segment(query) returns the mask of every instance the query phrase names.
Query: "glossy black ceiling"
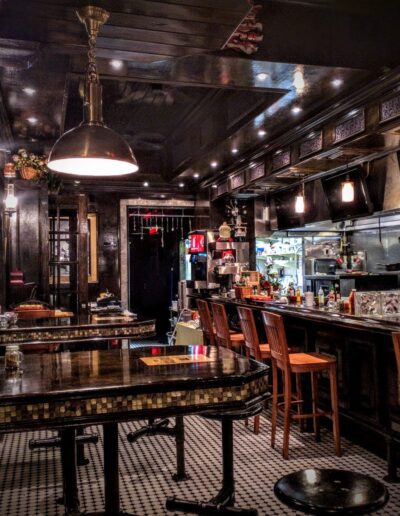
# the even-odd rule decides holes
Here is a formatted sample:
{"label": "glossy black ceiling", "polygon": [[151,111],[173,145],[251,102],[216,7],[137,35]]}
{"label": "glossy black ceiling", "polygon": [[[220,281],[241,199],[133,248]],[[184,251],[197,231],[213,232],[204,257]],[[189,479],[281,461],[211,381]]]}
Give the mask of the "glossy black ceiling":
{"label": "glossy black ceiling", "polygon": [[[268,145],[269,141],[376,77],[384,67],[391,68],[399,63],[400,45],[397,29],[400,16],[397,2],[313,0],[262,0],[261,20],[264,26],[264,38],[257,53],[251,56],[220,49],[250,7],[247,0],[169,0],[165,1],[129,0],[98,0],[94,3],[111,11],[109,22],[101,29],[97,52],[99,69],[104,87],[104,117],[109,126],[124,135],[132,145],[138,158],[141,172],[120,183],[121,188],[140,186],[145,180],[158,188],[184,181],[186,185],[193,184],[195,174],[203,179],[246,158],[254,149]],[[82,111],[79,92],[86,61],[86,38],[84,28],[76,18],[75,9],[90,2],[73,0],[4,0],[0,4],[0,80],[3,98],[1,148],[13,148],[29,145],[35,150],[49,149],[60,132],[79,123]],[[257,77],[261,71],[268,75],[263,81]],[[302,109],[297,114],[291,113],[294,106]],[[334,79],[341,81],[340,86],[333,86]],[[219,164],[214,168],[209,165],[213,160]]]}

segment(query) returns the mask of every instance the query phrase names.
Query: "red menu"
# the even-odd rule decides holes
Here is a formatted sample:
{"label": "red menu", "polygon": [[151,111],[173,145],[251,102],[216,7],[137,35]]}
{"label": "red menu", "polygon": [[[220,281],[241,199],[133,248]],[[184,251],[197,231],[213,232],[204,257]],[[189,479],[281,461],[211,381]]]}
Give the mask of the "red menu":
{"label": "red menu", "polygon": [[205,251],[205,235],[200,233],[190,234],[190,253],[204,253]]}

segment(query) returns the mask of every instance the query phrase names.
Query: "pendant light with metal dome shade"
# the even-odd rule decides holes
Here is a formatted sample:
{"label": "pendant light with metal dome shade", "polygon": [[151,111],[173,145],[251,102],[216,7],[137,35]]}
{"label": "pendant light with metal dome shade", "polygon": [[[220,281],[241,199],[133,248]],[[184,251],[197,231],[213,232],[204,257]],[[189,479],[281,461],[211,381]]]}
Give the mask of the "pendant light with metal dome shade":
{"label": "pendant light with metal dome shade", "polygon": [[84,176],[118,176],[132,173],[138,170],[137,162],[132,150],[127,142],[118,134],[103,123],[102,110],[102,87],[100,83],[96,65],[95,52],[96,39],[100,28],[107,20],[109,16],[108,12],[98,7],[88,6],[77,11],[78,19],[85,24],[89,39],[88,63],[85,88],[83,116],[83,122],[78,126],[64,133],[54,145],[50,153],[47,167],[56,172]]}

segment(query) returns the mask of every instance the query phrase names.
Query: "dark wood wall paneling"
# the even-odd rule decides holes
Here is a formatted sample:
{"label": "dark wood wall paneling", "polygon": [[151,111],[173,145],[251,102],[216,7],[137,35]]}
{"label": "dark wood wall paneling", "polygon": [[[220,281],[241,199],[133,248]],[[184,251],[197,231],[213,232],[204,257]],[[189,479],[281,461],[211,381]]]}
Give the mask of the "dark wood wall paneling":
{"label": "dark wood wall paneling", "polygon": [[119,249],[119,203],[121,196],[120,194],[103,194],[99,193],[90,196],[89,211],[97,213],[98,225],[98,243],[97,247],[98,255],[98,282],[89,284],[89,300],[94,302],[100,291],[107,289],[119,297],[120,293]]}
{"label": "dark wood wall paneling", "polygon": [[15,302],[19,302],[23,300],[29,295],[31,290],[22,286],[9,286],[9,272],[18,270],[24,272],[24,283],[33,283],[38,286],[38,295],[41,299],[48,300],[48,197],[46,188],[26,181],[16,181],[15,192],[18,199],[17,212],[10,217],[6,214],[0,223],[2,234],[2,240],[0,264],[0,280],[1,284],[0,305],[4,308]]}

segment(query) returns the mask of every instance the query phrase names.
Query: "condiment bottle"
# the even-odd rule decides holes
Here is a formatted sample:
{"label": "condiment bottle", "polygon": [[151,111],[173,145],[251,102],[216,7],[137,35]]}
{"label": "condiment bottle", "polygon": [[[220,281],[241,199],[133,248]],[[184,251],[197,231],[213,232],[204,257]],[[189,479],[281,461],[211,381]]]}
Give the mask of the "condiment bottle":
{"label": "condiment bottle", "polygon": [[297,287],[296,292],[296,302],[297,304],[301,304],[301,292],[299,287]]}
{"label": "condiment bottle", "polygon": [[324,292],[322,288],[321,286],[318,292],[318,301],[319,307],[324,307],[325,301],[325,297]]}
{"label": "condiment bottle", "polygon": [[356,289],[352,289],[352,290],[349,297],[349,307],[350,313],[354,314],[355,312],[355,297]]}
{"label": "condiment bottle", "polygon": [[4,362],[6,371],[15,371],[20,369],[21,367],[23,355],[19,350],[19,345],[6,345],[5,357]]}

